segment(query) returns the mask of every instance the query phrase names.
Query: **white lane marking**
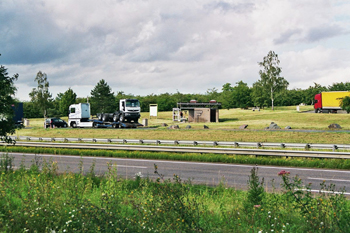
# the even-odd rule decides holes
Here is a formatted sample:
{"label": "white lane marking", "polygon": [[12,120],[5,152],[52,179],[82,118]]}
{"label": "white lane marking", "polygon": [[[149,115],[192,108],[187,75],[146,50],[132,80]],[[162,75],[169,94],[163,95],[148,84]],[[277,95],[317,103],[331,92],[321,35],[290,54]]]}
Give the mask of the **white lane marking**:
{"label": "white lane marking", "polygon": [[307,177],[307,179],[316,180],[332,181],[346,182],[350,182],[350,180],[336,179],[331,179],[323,178],[319,178]]}
{"label": "white lane marking", "polygon": [[350,195],[350,193],[346,192],[339,192],[333,191],[335,192],[331,191],[319,190],[309,189],[311,190],[303,189],[296,189],[294,190],[308,191],[313,192],[324,193],[339,194]]}
{"label": "white lane marking", "polygon": [[111,165],[114,166],[118,167],[133,168],[138,168],[145,169],[148,167],[140,166],[134,166],[120,165]]}
{"label": "white lane marking", "polygon": [[[74,159],[81,158],[85,159],[106,160],[119,160],[121,161],[126,160],[130,160],[144,162],[165,163],[182,164],[203,165],[208,164],[206,165],[216,166],[237,167],[246,167],[250,168],[255,167],[255,165],[251,165],[231,164],[213,163],[203,162],[194,162],[182,161],[160,160],[154,160],[125,158],[100,157],[82,156],[61,155],[29,154],[25,154],[28,155],[36,155],[39,157],[48,157],[69,158],[76,158]],[[350,174],[350,171],[342,170],[328,170],[318,169],[304,168],[282,167],[278,167],[268,166],[258,165],[257,167],[261,169],[271,169],[286,170],[307,171],[321,171],[335,173],[346,173]],[[23,155],[22,153],[10,153],[13,154]]]}

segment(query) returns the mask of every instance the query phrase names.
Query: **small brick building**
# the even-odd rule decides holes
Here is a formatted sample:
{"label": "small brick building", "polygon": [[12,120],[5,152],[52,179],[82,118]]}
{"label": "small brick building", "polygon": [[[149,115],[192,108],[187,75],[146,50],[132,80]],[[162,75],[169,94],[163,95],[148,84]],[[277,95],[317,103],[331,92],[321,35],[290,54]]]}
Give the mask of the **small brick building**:
{"label": "small brick building", "polygon": [[[188,120],[188,122],[219,122],[219,106],[221,106],[221,103],[217,103],[214,99],[208,103],[197,103],[196,101],[192,100],[191,99],[190,103],[177,103],[177,108],[173,108],[173,120],[176,120],[181,121],[184,119]],[[186,112],[185,114],[184,116],[184,112]]]}

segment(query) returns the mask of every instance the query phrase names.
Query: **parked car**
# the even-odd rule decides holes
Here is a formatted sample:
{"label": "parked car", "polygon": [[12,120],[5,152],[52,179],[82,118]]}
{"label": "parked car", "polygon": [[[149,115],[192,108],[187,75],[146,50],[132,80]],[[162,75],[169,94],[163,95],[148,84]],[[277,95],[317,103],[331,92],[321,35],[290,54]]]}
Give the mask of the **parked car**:
{"label": "parked car", "polygon": [[64,127],[64,128],[68,127],[68,124],[63,120],[59,118],[47,118],[45,122],[46,123],[46,127],[49,128],[49,127],[53,128],[55,127],[59,128]]}

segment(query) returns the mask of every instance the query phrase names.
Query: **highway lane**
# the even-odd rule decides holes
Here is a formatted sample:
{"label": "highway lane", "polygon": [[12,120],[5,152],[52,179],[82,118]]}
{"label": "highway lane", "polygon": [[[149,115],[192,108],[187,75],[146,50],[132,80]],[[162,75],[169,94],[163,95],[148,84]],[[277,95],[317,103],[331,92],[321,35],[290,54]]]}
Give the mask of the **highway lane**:
{"label": "highway lane", "polygon": [[[172,178],[174,174],[179,175],[183,182],[190,179],[194,183],[199,183],[209,185],[217,185],[221,182],[228,186],[240,189],[246,189],[250,172],[253,167],[252,165],[213,163],[155,160],[99,157],[57,155],[43,154],[39,155],[18,153],[9,153],[14,159],[14,165],[18,168],[22,162],[27,168],[34,162],[41,165],[44,161],[49,162],[55,161],[58,165],[58,171],[63,172],[67,171],[72,172],[80,172],[81,163],[84,173],[88,173],[92,165],[95,164],[95,174],[105,174],[108,170],[108,163],[112,164],[117,170],[119,176],[127,178],[134,178],[136,174],[140,174],[144,177],[149,177],[154,179],[158,176],[154,172],[154,164],[157,164],[159,173],[164,175],[165,179]],[[343,186],[347,195],[350,195],[350,171],[343,170],[321,169],[299,168],[268,166],[262,166],[258,165],[258,177],[264,177],[265,181],[265,187],[267,191],[271,191],[275,188],[279,190],[282,179],[277,175],[282,169],[290,172],[292,177],[297,175],[302,179],[304,184],[312,183],[311,188],[316,193],[320,188],[319,184],[325,181],[328,185],[332,183],[336,185],[336,190],[340,190]]]}

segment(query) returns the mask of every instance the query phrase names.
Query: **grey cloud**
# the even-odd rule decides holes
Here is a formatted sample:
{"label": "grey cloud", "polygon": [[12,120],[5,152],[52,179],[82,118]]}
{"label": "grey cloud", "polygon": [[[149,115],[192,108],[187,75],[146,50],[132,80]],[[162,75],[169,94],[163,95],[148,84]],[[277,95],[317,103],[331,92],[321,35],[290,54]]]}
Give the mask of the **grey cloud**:
{"label": "grey cloud", "polygon": [[226,13],[226,12],[230,12],[232,11],[238,13],[244,13],[251,12],[254,8],[254,4],[250,2],[241,3],[237,4],[233,4],[228,2],[222,1],[220,1],[215,3],[209,4],[207,6],[208,9],[218,9]]}
{"label": "grey cloud", "polygon": [[274,41],[275,44],[282,44],[290,41],[291,37],[295,36],[295,35],[299,36],[301,34],[302,30],[298,29],[292,29],[294,30],[289,30],[283,33],[276,39]]}
{"label": "grey cloud", "polygon": [[332,26],[328,25],[330,26],[324,26],[315,28],[311,28],[307,33],[305,40],[309,42],[313,42],[337,36],[338,35],[344,34],[345,32],[341,27],[337,26]]}

